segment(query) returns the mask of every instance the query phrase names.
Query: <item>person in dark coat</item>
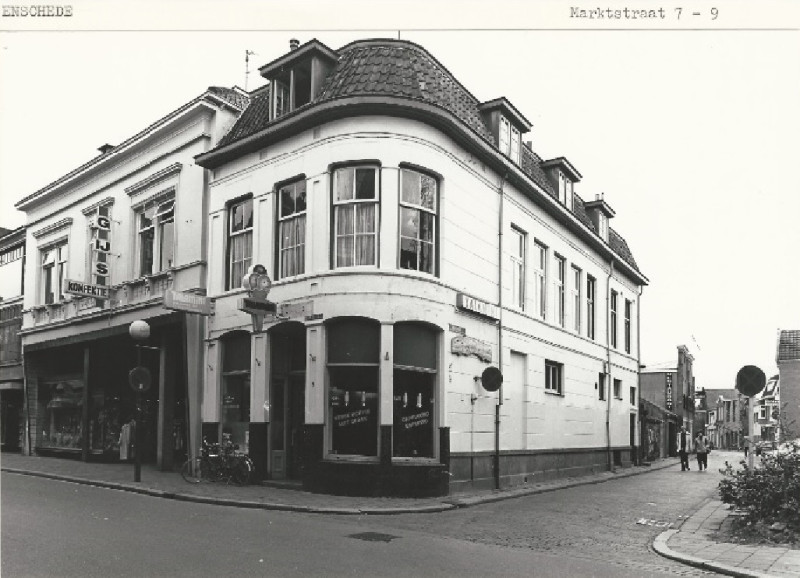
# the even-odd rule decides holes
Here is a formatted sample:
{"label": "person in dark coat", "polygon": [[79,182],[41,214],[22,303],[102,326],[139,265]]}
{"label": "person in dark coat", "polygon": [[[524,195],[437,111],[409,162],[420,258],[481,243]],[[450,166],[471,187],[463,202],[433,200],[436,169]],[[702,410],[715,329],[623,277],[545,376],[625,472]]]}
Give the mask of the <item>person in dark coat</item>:
{"label": "person in dark coat", "polygon": [[681,462],[681,471],[686,471],[690,470],[688,456],[691,450],[691,444],[692,442],[690,433],[687,431],[685,426],[682,426],[677,438],[677,444],[678,452]]}

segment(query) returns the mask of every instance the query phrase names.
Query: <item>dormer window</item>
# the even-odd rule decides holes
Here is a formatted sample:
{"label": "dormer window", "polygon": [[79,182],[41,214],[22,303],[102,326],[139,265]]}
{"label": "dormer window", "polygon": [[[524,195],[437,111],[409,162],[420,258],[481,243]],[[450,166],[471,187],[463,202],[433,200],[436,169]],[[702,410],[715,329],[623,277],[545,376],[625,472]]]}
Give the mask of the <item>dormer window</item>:
{"label": "dormer window", "polygon": [[260,74],[270,82],[270,106],[271,120],[279,118],[311,102],[319,93],[327,73],[338,60],[338,54],[314,39],[300,47],[294,39],[290,44],[290,52],[259,69]]}
{"label": "dormer window", "polygon": [[541,167],[544,171],[550,184],[555,192],[559,202],[570,210],[574,212],[574,183],[580,181],[581,175],[569,161],[564,156],[541,162]]}
{"label": "dormer window", "polygon": [[519,164],[520,139],[520,131],[512,125],[506,117],[500,116],[499,147],[500,151],[514,162]]}
{"label": "dormer window", "polygon": [[499,152],[516,164],[520,165],[521,135],[529,131],[532,125],[507,99],[502,97],[497,99],[480,104],[479,108],[484,120],[491,130],[496,140]]}
{"label": "dormer window", "polygon": [[602,195],[597,195],[594,201],[584,202],[584,207],[587,215],[594,225],[597,233],[603,241],[609,243],[609,219],[613,217],[615,213],[611,207],[605,202]]}

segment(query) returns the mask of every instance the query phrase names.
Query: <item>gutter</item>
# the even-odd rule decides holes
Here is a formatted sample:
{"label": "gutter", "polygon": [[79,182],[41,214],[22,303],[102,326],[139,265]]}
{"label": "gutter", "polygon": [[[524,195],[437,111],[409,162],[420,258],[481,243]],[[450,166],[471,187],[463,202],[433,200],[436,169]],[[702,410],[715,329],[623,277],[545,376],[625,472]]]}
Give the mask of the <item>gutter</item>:
{"label": "gutter", "polygon": [[610,280],[614,272],[614,260],[610,260],[610,268],[607,278],[606,295],[607,299],[606,308],[606,353],[607,359],[606,376],[606,418],[605,422],[606,430],[606,446],[608,470],[613,473],[614,469],[611,449],[610,428],[610,420],[611,400],[613,391],[612,384],[611,362],[610,339],[611,332],[610,321],[610,299],[611,293],[610,284]]}
{"label": "gutter", "polygon": [[[508,173],[506,172],[502,178],[498,189],[499,197],[498,255],[498,366],[502,375],[503,363],[503,241],[504,219],[504,186],[507,181]],[[500,423],[501,407],[503,403],[503,388],[501,383],[495,408],[495,440],[494,467],[495,489],[500,489]]]}

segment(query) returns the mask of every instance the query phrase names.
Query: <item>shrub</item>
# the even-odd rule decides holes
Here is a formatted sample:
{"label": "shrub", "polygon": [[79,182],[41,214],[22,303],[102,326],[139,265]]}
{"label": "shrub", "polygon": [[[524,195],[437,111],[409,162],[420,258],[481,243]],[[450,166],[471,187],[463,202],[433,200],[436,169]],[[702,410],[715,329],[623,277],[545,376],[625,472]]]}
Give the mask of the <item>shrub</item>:
{"label": "shrub", "polygon": [[800,443],[783,444],[778,451],[762,455],[753,468],[749,468],[744,460],[740,462],[741,469],[735,470],[730,463],[725,462],[725,468],[720,471],[724,476],[719,485],[720,498],[725,503],[732,504],[744,514],[744,521],[748,524],[771,524],[777,522],[783,523],[793,531],[800,531]]}

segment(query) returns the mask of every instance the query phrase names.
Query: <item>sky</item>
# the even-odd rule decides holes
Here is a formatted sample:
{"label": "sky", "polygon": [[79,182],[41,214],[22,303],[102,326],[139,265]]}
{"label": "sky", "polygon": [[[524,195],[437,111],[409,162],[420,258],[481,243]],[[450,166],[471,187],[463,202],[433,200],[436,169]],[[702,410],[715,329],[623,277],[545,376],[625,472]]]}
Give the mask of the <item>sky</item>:
{"label": "sky", "polygon": [[[678,345],[686,345],[694,356],[697,388],[733,388],[738,368],[754,364],[773,376],[778,329],[800,329],[800,170],[800,6],[787,1],[673,2],[464,1],[311,2],[124,1],[74,1],[70,18],[0,17],[0,227],[13,228],[25,223],[13,204],[97,155],[99,145],[120,143],[214,85],[255,88],[265,83],[256,69],[287,52],[290,37],[305,42],[315,37],[334,50],[353,40],[373,37],[406,39],[424,46],[481,102],[504,96],[534,124],[525,138],[544,159],[565,156],[583,176],[575,191],[588,201],[601,192],[616,214],[610,225],[626,239],[648,283],[642,294],[641,362],[651,369],[676,364]],[[665,19],[571,18],[572,8],[664,9]],[[254,51],[246,76],[245,52]]]}

